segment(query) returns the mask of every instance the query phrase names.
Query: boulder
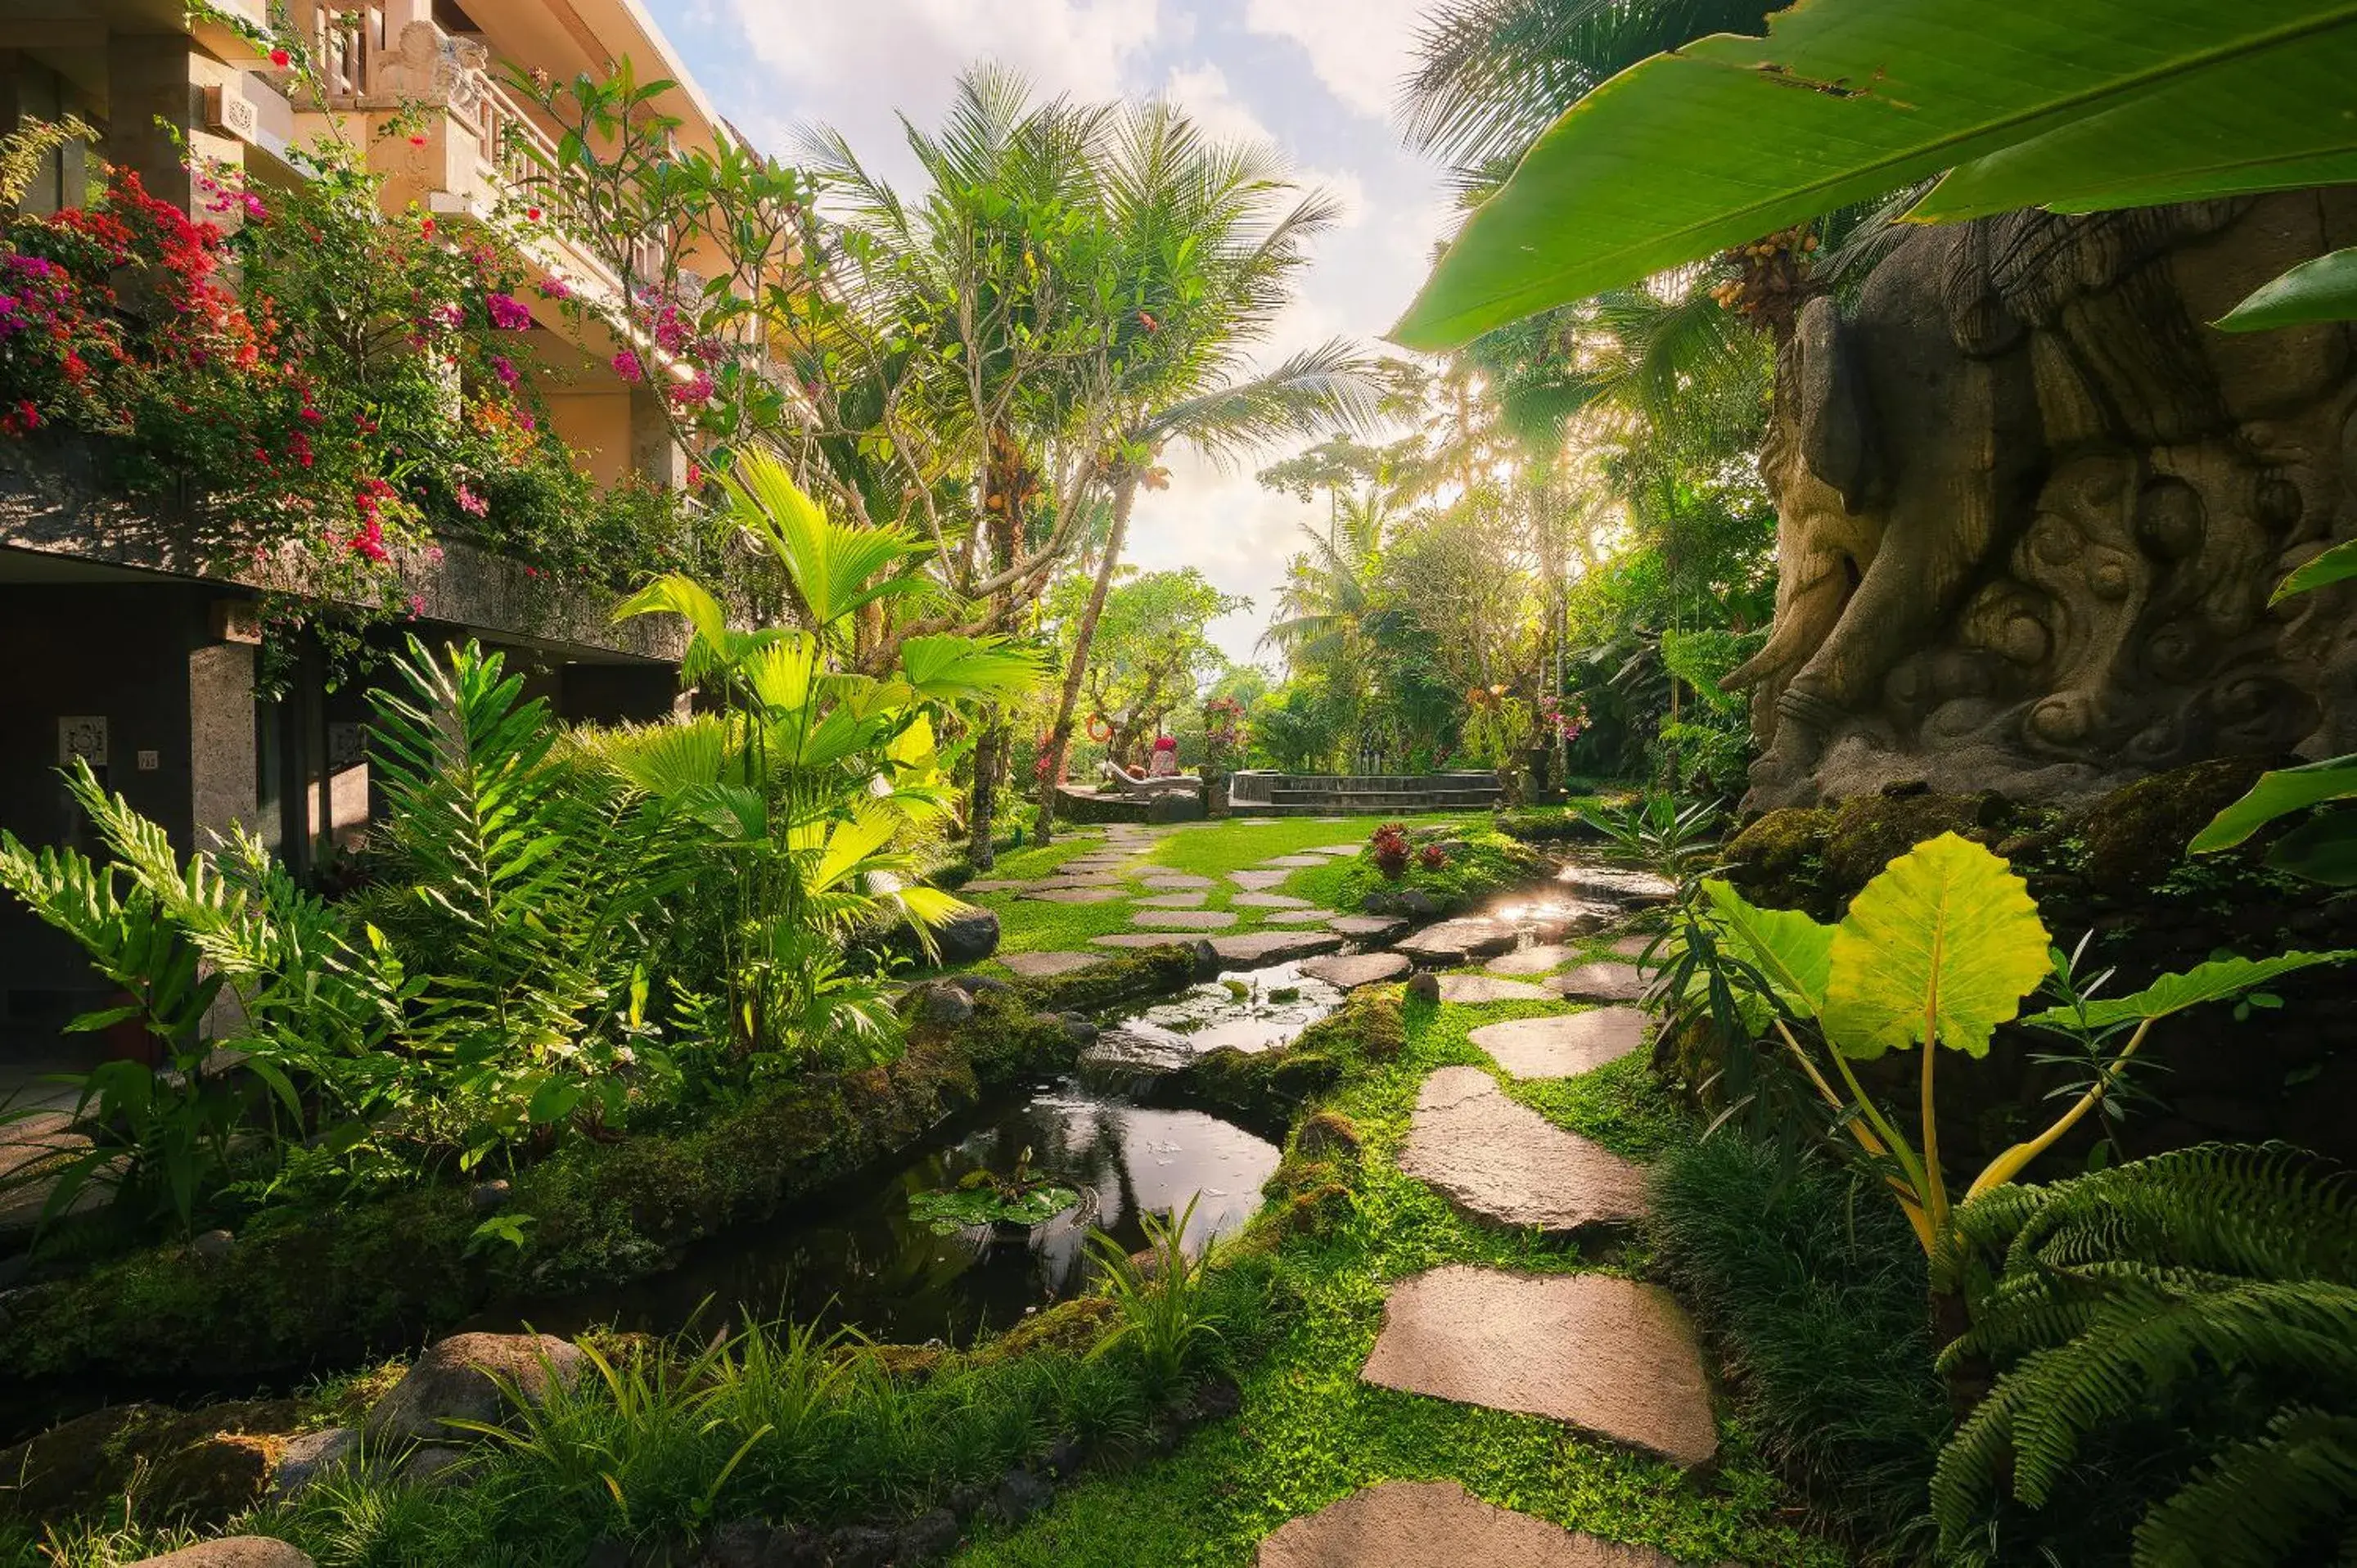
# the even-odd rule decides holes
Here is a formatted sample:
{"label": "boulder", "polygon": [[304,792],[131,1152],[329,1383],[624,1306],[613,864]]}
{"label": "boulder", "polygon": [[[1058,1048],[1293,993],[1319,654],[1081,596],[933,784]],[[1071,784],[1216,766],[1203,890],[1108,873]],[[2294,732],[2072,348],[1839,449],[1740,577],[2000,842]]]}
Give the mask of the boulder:
{"label": "boulder", "polygon": [[279,1454],[271,1482],[271,1495],[282,1498],[293,1498],[327,1472],[349,1462],[359,1454],[361,1443],[357,1429],[339,1426],[300,1434],[288,1440]]}
{"label": "boulder", "polygon": [[989,908],[968,908],[934,928],[932,934],[944,966],[959,966],[977,962],[993,956],[1000,943],[1001,931],[998,915]]}
{"label": "boulder", "polygon": [[240,1536],[218,1539],[130,1564],[127,1568],[317,1568],[313,1559],[285,1541],[267,1537]]}
{"label": "boulder", "polygon": [[946,982],[936,982],[917,987],[911,993],[909,1007],[911,1015],[918,1024],[945,1027],[954,1026],[972,1019],[974,1004],[968,993],[958,985]]}
{"label": "boulder", "polygon": [[1442,999],[1438,974],[1431,972],[1420,971],[1411,976],[1406,984],[1406,993],[1410,998],[1437,1004]]}
{"label": "boulder", "polygon": [[570,1388],[579,1376],[587,1358],[569,1341],[549,1336],[468,1333],[450,1337],[430,1347],[369,1412],[363,1428],[371,1442],[467,1442],[475,1434],[447,1423],[453,1419],[491,1424],[505,1417],[510,1392],[534,1405],[544,1401],[553,1383]]}

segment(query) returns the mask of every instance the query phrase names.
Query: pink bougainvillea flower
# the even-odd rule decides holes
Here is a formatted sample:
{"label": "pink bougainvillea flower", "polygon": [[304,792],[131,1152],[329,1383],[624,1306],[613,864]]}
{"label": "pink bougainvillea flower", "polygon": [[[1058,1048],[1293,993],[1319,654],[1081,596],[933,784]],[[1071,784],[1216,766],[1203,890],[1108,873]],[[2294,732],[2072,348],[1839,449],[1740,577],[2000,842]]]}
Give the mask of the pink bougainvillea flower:
{"label": "pink bougainvillea flower", "polygon": [[412,594],[407,600],[407,607],[409,618],[414,619],[423,616],[425,606],[421,595]]}
{"label": "pink bougainvillea flower", "polygon": [[691,489],[698,487],[703,483],[704,473],[700,464],[691,461],[687,467],[685,474],[685,483]]}
{"label": "pink bougainvillea flower", "polygon": [[523,330],[530,327],[532,319],[528,307],[506,292],[493,292],[487,295],[485,300],[487,309],[493,326],[503,330]]}
{"label": "pink bougainvillea flower", "polygon": [[455,498],[459,509],[472,516],[482,517],[489,514],[490,505],[487,499],[472,490],[466,483],[460,482],[456,489]]}
{"label": "pink bougainvillea flower", "polygon": [[444,552],[441,546],[436,544],[428,546],[425,553],[429,562],[437,564],[441,564],[444,559]]}
{"label": "pink bougainvillea flower", "polygon": [[494,356],[490,361],[490,367],[497,379],[506,387],[512,390],[520,383],[520,373],[511,360],[503,356]]}
{"label": "pink bougainvillea flower", "polygon": [[563,278],[552,275],[540,281],[537,286],[540,293],[549,299],[562,301],[569,298],[573,292],[569,285]]}
{"label": "pink bougainvillea flower", "polygon": [[645,372],[639,356],[632,350],[625,349],[617,353],[612,359],[612,367],[618,376],[626,382],[636,383],[643,381]]}
{"label": "pink bougainvillea flower", "polygon": [[683,407],[709,403],[716,393],[716,383],[708,372],[700,371],[687,382],[675,383],[667,389],[666,394],[673,403]]}

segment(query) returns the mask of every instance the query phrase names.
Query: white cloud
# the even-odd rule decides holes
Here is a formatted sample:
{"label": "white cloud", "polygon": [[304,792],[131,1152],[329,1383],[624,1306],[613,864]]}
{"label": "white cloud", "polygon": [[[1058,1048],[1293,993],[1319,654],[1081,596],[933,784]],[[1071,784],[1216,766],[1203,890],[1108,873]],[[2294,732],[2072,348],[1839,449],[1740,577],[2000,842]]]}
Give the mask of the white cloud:
{"label": "white cloud", "polygon": [[1221,141],[1275,142],[1276,138],[1254,111],[1233,91],[1224,71],[1214,63],[1200,61],[1188,67],[1172,66],[1159,95],[1185,111],[1208,135]]}
{"label": "white cloud", "polygon": [[1022,70],[1044,90],[1103,98],[1117,95],[1125,85],[1127,68],[1162,31],[1158,0],[866,0],[863,3],[786,6],[770,0],[731,0],[738,22],[758,55],[788,82],[897,102],[893,85],[918,81],[932,86],[973,59],[993,59]]}
{"label": "white cloud", "polygon": [[1380,118],[1390,113],[1412,59],[1417,22],[1428,0],[1247,0],[1244,23],[1251,32],[1290,39],[1303,47],[1318,79],[1339,100],[1361,113]]}

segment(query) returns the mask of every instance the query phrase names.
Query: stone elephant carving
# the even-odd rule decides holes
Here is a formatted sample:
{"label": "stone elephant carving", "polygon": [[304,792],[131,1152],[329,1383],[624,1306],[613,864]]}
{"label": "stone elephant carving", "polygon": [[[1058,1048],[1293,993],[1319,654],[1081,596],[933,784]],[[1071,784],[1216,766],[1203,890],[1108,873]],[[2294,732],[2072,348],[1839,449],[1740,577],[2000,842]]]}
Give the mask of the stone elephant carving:
{"label": "stone elephant carving", "polygon": [[2284,569],[2357,528],[2343,475],[2356,444],[2349,333],[2329,327],[2233,338],[2201,325],[2286,265],[2357,238],[2357,197],[2345,189],[2075,218],[2032,211],[1910,233],[1873,269],[1846,312],[1831,295],[1810,299],[1779,353],[1775,410],[1760,467],[1779,509],[1780,603],[1770,639],[1728,683],[1750,689],[1761,752],[1749,804],[1807,803],[1906,779],[2046,800],[2096,792],[2148,771],[2213,755],[2280,753],[2349,728],[2357,656],[2345,648],[2338,596],[2271,614],[2266,599]]}

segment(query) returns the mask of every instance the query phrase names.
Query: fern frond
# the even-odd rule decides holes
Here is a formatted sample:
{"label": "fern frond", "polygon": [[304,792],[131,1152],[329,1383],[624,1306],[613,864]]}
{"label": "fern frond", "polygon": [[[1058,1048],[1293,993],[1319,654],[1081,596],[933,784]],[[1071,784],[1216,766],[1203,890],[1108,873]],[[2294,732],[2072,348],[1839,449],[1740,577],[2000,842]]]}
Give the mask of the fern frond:
{"label": "fern frond", "polygon": [[2357,1519],[2357,1417],[2299,1407],[2276,1414],[2264,1436],[2223,1450],[2189,1485],[2153,1509],[2135,1532],[2134,1568],[2265,1568],[2293,1562],[2323,1563],[2339,1541],[2339,1562],[2348,1564],[2349,1530]]}

